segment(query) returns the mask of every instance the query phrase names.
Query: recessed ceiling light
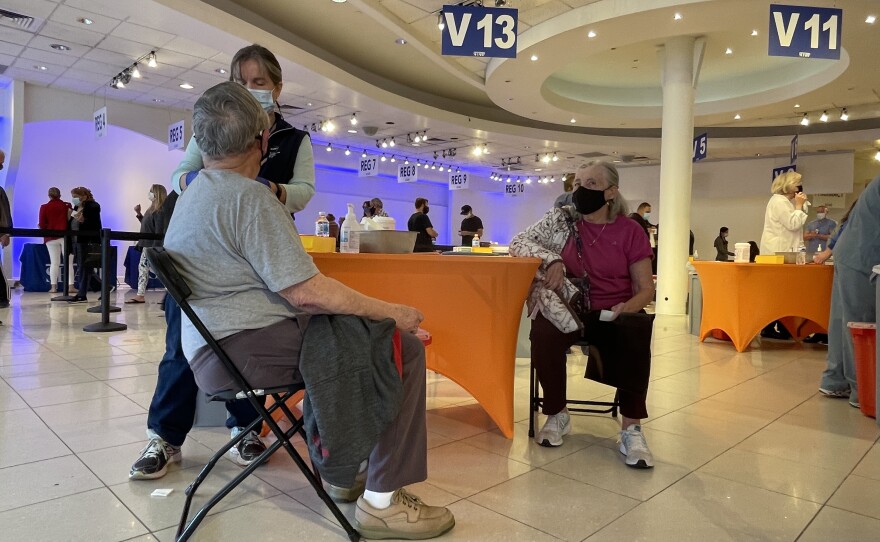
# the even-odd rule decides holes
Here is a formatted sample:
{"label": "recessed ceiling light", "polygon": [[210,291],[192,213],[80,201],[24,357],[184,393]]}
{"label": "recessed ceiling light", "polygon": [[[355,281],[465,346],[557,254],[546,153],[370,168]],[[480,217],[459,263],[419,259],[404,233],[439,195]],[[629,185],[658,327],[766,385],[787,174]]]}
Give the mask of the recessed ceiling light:
{"label": "recessed ceiling light", "polygon": [[313,106],[314,105],[310,102],[309,101],[306,105],[309,107]]}
{"label": "recessed ceiling light", "polygon": [[395,41],[396,44],[400,45],[404,45],[408,42],[403,38],[397,38]]}
{"label": "recessed ceiling light", "polygon": [[741,115],[737,113],[734,118],[735,120],[739,120],[741,119]]}
{"label": "recessed ceiling light", "polygon": [[727,55],[732,55],[733,53],[733,52],[732,48],[728,48],[730,47],[726,48],[725,53]]}
{"label": "recessed ceiling light", "polygon": [[761,153],[755,153],[757,154],[754,156],[759,157],[761,156]]}
{"label": "recessed ceiling light", "polygon": [[156,103],[163,103],[164,101],[163,99],[155,98],[153,98],[152,101]]}
{"label": "recessed ceiling light", "polygon": [[61,51],[69,51],[71,48],[69,46],[61,44],[52,44],[49,46],[53,49]]}
{"label": "recessed ceiling light", "polygon": [[869,24],[874,24],[876,21],[876,16],[872,15],[868,15],[865,21],[865,22]]}
{"label": "recessed ceiling light", "polygon": [[332,0],[332,2],[337,3],[344,3],[348,0]]}
{"label": "recessed ceiling light", "polygon": [[531,61],[537,61],[539,57],[535,54],[534,54],[530,56]]}
{"label": "recessed ceiling light", "polygon": [[42,65],[34,65],[34,68],[39,70],[42,71],[47,71],[48,69],[46,66]]}
{"label": "recessed ceiling light", "polygon": [[357,130],[355,129],[348,129],[347,132],[352,134],[356,134],[357,132]]}
{"label": "recessed ceiling light", "polygon": [[190,90],[194,88],[193,85],[190,84],[186,82],[179,84],[179,87],[186,90]]}
{"label": "recessed ceiling light", "polygon": [[221,67],[215,70],[214,71],[219,74],[224,75],[228,73],[228,69],[227,71],[226,69]]}
{"label": "recessed ceiling light", "polygon": [[800,104],[796,103],[794,106],[794,108],[799,108],[801,107]]}
{"label": "recessed ceiling light", "polygon": [[758,36],[758,31],[757,29],[753,29],[750,35],[754,37],[754,36]]}
{"label": "recessed ceiling light", "polygon": [[683,18],[681,13],[675,13],[673,17],[673,19],[677,21],[677,20],[681,20]]}
{"label": "recessed ceiling light", "polygon": [[571,118],[570,121],[570,123],[576,123],[576,119],[575,118]]}
{"label": "recessed ceiling light", "polygon": [[94,21],[88,18],[82,17],[77,19],[77,23],[78,22],[82,24],[89,25],[93,24]]}
{"label": "recessed ceiling light", "polygon": [[590,38],[594,38],[597,36],[596,32],[591,30],[591,31],[588,32],[587,37]]}

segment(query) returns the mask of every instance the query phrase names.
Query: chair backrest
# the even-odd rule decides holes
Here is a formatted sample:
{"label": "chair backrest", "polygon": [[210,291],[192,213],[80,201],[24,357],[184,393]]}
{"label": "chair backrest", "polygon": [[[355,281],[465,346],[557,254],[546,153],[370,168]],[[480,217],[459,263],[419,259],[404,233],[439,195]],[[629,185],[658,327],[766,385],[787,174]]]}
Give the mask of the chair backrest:
{"label": "chair backrest", "polygon": [[162,247],[145,247],[144,251],[151,267],[165,286],[168,293],[175,301],[212,350],[218,357],[229,374],[235,380],[237,385],[243,390],[253,390],[250,385],[195,312],[187,299],[192,295],[192,291],[177,269],[170,254]]}

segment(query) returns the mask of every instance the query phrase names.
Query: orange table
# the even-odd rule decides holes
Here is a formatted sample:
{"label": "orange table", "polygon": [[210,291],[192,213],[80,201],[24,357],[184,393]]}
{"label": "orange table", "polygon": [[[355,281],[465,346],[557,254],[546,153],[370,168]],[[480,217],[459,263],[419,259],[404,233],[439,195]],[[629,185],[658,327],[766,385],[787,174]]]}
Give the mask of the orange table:
{"label": "orange table", "polygon": [[540,262],[537,258],[516,258],[493,256],[459,256],[427,254],[365,254],[313,253],[312,257],[321,272],[367,295],[391,302],[417,307],[425,316],[422,326],[432,334],[432,346],[426,350],[428,368],[446,376],[460,385],[474,397],[508,438],[513,436],[513,403],[516,342],[521,313],[531,281]]}
{"label": "orange table", "polygon": [[722,330],[730,337],[737,351],[744,351],[756,335],[769,323],[780,319],[795,339],[800,339],[816,332],[827,332],[833,274],[833,266],[711,262],[707,261],[693,261],[702,285],[703,301],[700,340],[704,340],[714,329]]}

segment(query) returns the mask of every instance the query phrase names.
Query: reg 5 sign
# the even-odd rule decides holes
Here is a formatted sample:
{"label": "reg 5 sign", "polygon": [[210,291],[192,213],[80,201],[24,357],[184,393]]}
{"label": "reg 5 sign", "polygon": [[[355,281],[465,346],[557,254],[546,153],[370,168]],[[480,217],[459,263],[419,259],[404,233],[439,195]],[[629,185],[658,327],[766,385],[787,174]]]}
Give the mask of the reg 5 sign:
{"label": "reg 5 sign", "polygon": [[460,190],[468,188],[468,174],[463,172],[459,172],[455,173],[450,173],[449,178],[449,190]]}
{"label": "reg 5 sign", "polygon": [[179,121],[168,126],[168,149],[171,150],[184,148],[184,120]]}
{"label": "reg 5 sign", "polygon": [[831,59],[840,59],[842,24],[842,9],[770,4],[770,11],[768,55],[773,56]]}
{"label": "reg 5 sign", "polygon": [[478,6],[445,5],[442,9],[442,16],[445,27],[442,31],[442,54],[449,56],[464,56],[487,57],[516,58],[516,47],[518,10],[510,8],[489,8]]}

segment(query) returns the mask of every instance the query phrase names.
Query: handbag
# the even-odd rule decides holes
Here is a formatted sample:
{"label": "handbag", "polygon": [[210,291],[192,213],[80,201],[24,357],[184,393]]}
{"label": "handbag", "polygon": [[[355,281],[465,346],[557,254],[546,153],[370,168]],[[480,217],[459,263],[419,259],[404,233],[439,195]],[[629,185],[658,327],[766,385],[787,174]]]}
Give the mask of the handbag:
{"label": "handbag", "polygon": [[645,393],[648,388],[651,360],[651,345],[654,315],[643,313],[621,313],[612,321],[601,321],[599,317],[600,311],[590,311],[581,317],[584,323],[584,338],[588,344],[588,360],[584,378],[635,393]]}
{"label": "handbag", "polygon": [[83,252],[83,262],[80,264],[85,268],[91,268],[100,267],[102,262],[101,255],[101,243],[87,243]]}

